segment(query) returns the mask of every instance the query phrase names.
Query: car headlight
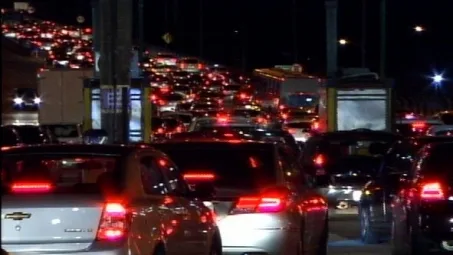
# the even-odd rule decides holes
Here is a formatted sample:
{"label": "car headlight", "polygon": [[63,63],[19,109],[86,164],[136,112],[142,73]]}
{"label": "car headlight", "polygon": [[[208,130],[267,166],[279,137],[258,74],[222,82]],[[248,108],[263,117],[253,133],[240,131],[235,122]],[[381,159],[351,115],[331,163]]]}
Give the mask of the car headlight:
{"label": "car headlight", "polygon": [[33,100],[35,104],[40,104],[42,102],[40,98],[39,97],[35,97],[37,98],[33,98],[35,99]]}
{"label": "car headlight", "polygon": [[19,97],[15,97],[17,98],[13,98],[15,99],[13,100],[15,104],[22,104],[23,103],[23,99]]}
{"label": "car headlight", "polygon": [[353,191],[352,196],[353,200],[355,201],[359,201],[361,197],[362,193],[362,191]]}

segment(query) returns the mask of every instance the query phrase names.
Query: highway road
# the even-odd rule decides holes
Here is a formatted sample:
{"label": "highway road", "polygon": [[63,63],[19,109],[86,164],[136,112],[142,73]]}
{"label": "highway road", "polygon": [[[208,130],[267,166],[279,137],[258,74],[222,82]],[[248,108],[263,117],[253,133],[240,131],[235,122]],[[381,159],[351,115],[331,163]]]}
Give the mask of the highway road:
{"label": "highway road", "polygon": [[386,255],[390,254],[390,247],[388,243],[384,243],[375,245],[367,245],[362,243],[360,239],[360,229],[358,217],[356,210],[349,210],[347,211],[330,213],[329,228],[330,232],[329,236],[328,255],[333,255]]}

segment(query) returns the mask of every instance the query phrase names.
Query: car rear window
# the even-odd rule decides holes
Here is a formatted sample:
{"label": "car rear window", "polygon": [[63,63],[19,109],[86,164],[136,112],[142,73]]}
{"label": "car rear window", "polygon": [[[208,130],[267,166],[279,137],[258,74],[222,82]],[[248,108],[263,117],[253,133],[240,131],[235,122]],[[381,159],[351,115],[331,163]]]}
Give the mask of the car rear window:
{"label": "car rear window", "polygon": [[295,122],[291,123],[288,123],[284,125],[288,128],[301,129],[306,129],[311,128],[311,123],[309,122]]}
{"label": "car rear window", "polygon": [[[121,167],[121,157],[117,155],[114,156],[110,155],[64,154],[60,155],[41,153],[43,154],[17,154],[3,155],[2,160],[2,188],[4,192],[13,191],[12,187],[17,184],[20,187],[37,185],[50,184],[52,188],[50,192],[59,194],[98,193],[102,191],[118,191],[122,185],[123,173]],[[27,190],[17,190],[33,193],[33,186]]]}
{"label": "car rear window", "polygon": [[175,94],[177,93],[173,94],[166,94],[165,96],[165,94],[161,96],[162,99],[168,101],[180,101],[184,100],[185,97],[183,95],[179,94]]}
{"label": "car rear window", "polygon": [[251,117],[256,117],[260,115],[261,113],[261,111],[251,110],[234,110],[233,113],[234,116],[238,116]]}
{"label": "car rear window", "polygon": [[46,137],[43,137],[39,127],[32,126],[34,127],[28,126],[18,126],[14,128],[18,131],[18,132],[21,139],[24,144],[40,144],[44,142],[45,138]]}
{"label": "car rear window", "polygon": [[440,179],[447,179],[451,183],[453,183],[453,173],[451,168],[453,157],[453,143],[447,143],[443,144],[439,144],[435,146],[424,160],[422,160],[421,168],[424,175],[434,176]]}
{"label": "car rear window", "polygon": [[453,129],[449,129],[451,130],[446,130],[438,131],[434,134],[437,136],[453,136]]}
{"label": "car rear window", "polygon": [[196,59],[186,59],[182,61],[185,63],[190,64],[197,64],[200,62]]}
{"label": "car rear window", "polygon": [[381,144],[389,149],[394,141],[383,140],[363,139],[355,140],[353,139],[349,140],[345,138],[341,140],[333,139],[328,139],[321,142],[318,147],[318,153],[326,156],[332,160],[339,158],[350,156],[373,156],[370,152],[370,146],[375,143],[376,144]]}
{"label": "car rear window", "polygon": [[55,137],[60,138],[65,138],[78,137],[79,135],[78,126],[76,125],[46,125],[45,127],[49,129],[49,130]]}
{"label": "car rear window", "polygon": [[171,118],[166,118],[164,119],[163,120],[163,121],[166,127],[169,128],[176,128],[178,126],[179,122],[178,123],[177,119]]}
{"label": "car rear window", "polygon": [[258,146],[249,146],[245,144],[215,143],[169,143],[167,144],[156,144],[157,148],[168,154],[183,173],[190,172],[211,172],[216,175],[216,181],[215,185],[218,187],[223,187],[243,189],[252,189],[272,184],[276,182],[276,170],[274,164],[274,151],[272,146],[261,144]]}

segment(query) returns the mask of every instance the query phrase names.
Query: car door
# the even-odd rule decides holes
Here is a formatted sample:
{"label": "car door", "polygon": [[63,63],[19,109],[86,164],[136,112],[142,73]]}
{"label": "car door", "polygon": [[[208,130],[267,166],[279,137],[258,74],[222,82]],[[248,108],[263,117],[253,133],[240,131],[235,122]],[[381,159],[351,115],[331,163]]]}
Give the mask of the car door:
{"label": "car door", "polygon": [[203,205],[196,201],[189,198],[189,189],[179,172],[176,165],[167,158],[162,158],[157,159],[157,164],[160,169],[167,180],[168,189],[173,198],[180,207],[175,208],[175,212],[178,216],[181,230],[187,249],[184,250],[184,254],[191,255],[200,255],[206,253],[208,244],[208,231],[205,231],[206,225],[201,221],[201,217],[203,214]]}
{"label": "car door", "polygon": [[154,156],[150,155],[144,155],[140,160],[140,171],[146,200],[150,201],[150,203],[155,203],[156,198],[160,198],[161,201],[156,208],[157,212],[159,215],[161,224],[160,229],[166,238],[166,254],[171,255],[184,254],[185,249],[186,247],[180,230],[177,223],[180,221],[180,215],[177,214],[175,208],[179,208],[179,204],[170,196],[166,180],[159,168],[156,165]]}

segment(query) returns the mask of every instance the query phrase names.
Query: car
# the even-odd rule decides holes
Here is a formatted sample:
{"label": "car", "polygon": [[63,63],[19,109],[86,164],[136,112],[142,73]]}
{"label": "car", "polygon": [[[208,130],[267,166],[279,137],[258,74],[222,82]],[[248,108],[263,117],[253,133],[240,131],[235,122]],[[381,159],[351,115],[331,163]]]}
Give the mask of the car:
{"label": "car", "polygon": [[380,156],[396,142],[403,137],[389,132],[381,131],[373,131],[365,129],[329,132],[320,134],[316,134],[309,138],[306,143],[302,152],[301,164],[305,172],[313,176],[314,181],[319,192],[327,198],[332,209],[344,210],[352,207],[358,205],[362,191],[362,187],[369,181],[374,178],[381,161]]}
{"label": "car", "polygon": [[11,128],[15,130],[19,136],[23,144],[27,145],[42,144],[49,144],[58,143],[58,141],[56,137],[47,129],[39,126],[33,125],[7,125],[4,127],[8,127]]}
{"label": "car", "polygon": [[165,153],[176,163],[189,185],[215,214],[220,232],[223,254],[283,254],[287,255],[306,254],[326,254],[328,227],[327,205],[324,199],[312,189],[295,164],[277,144],[253,141],[247,142],[241,142],[224,140],[200,141],[169,141],[152,145]]}
{"label": "car", "polygon": [[392,238],[392,242],[391,246],[392,254],[437,254],[441,253],[445,254],[449,254],[453,252],[452,234],[452,218],[453,212],[452,201],[453,199],[451,191],[453,177],[451,169],[451,164],[453,157],[453,142],[447,142],[426,145],[416,154],[414,161],[407,175],[400,178],[401,185],[392,200],[393,209],[392,226],[391,234]]}
{"label": "car", "polygon": [[406,139],[396,142],[387,152],[384,156],[376,177],[365,185],[362,190],[362,195],[359,202],[359,215],[361,231],[361,240],[365,243],[370,244],[374,244],[385,241],[390,239],[391,232],[392,212],[392,198],[396,195],[401,185],[400,178],[407,175],[413,163],[413,159],[420,148],[426,145],[431,144],[445,142],[453,142],[453,137],[419,137],[419,138],[407,140]]}
{"label": "car", "polygon": [[2,249],[14,254],[102,254],[126,255],[131,254],[220,254],[221,240],[214,216],[202,202],[195,198],[174,164],[166,155],[152,148],[144,146],[98,145],[46,145],[15,148],[2,151],[2,241]]}
{"label": "car", "polygon": [[307,119],[295,119],[287,121],[283,122],[283,127],[289,131],[294,137],[296,141],[300,142],[305,143],[315,130],[314,129],[315,122],[313,120]]}

